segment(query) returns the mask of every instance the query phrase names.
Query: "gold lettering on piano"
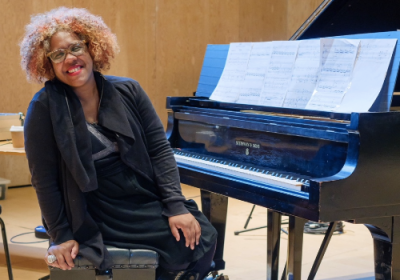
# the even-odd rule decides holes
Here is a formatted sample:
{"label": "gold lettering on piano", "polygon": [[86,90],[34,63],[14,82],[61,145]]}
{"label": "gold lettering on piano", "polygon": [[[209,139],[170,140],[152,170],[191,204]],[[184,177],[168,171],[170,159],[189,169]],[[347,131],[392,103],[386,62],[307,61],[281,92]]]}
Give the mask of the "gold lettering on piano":
{"label": "gold lettering on piano", "polygon": [[236,146],[242,146],[251,148],[260,149],[260,144],[247,142],[238,140],[236,140]]}

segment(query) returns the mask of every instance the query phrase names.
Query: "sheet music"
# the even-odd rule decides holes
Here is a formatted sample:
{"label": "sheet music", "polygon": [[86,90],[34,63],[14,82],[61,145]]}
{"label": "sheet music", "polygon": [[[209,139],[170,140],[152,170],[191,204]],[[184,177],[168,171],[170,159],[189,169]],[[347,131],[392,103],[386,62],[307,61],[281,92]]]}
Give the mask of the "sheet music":
{"label": "sheet music", "polygon": [[291,78],[293,66],[296,58],[299,42],[300,41],[273,41],[273,48],[270,61],[260,96],[259,104],[266,106],[274,106],[278,107],[282,106]]}
{"label": "sheet music", "polygon": [[250,55],[245,77],[243,83],[240,87],[239,99],[238,99],[237,103],[250,104],[256,105],[259,101],[260,95],[263,85],[266,72],[270,61],[272,50],[272,42],[259,42],[257,43],[253,43],[252,48]]}
{"label": "sheet music", "polygon": [[210,97],[210,99],[225,102],[234,102],[238,100],[239,94],[239,86],[244,80],[246,73],[247,66],[252,46],[252,43],[231,43],[229,49],[225,66],[223,72],[217,85]]}
{"label": "sheet music", "polygon": [[318,78],[320,63],[320,39],[316,40],[308,40],[300,41],[296,60],[294,65],[290,84],[282,107],[295,108],[305,108],[315,88]]}
{"label": "sheet music", "polygon": [[310,109],[332,111],[336,109],[340,104],[344,96],[350,85],[356,57],[359,48],[360,40],[346,39],[333,39],[321,38],[321,61],[320,72],[315,90],[311,98],[306,106],[306,109]]}
{"label": "sheet music", "polygon": [[384,82],[397,40],[398,39],[361,39],[360,46],[360,50],[356,60],[352,79],[351,86],[345,95],[341,104],[335,111],[346,112],[367,112],[371,107],[380,93]]}

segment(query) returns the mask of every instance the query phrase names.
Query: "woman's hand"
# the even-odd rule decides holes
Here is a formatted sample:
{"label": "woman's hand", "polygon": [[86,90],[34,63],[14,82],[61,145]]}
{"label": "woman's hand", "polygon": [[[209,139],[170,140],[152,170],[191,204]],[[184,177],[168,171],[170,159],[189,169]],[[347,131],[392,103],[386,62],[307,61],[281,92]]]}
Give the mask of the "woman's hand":
{"label": "woman's hand", "polygon": [[[47,265],[59,268],[63,270],[71,270],[73,266],[74,268],[74,263],[73,259],[75,259],[79,251],[79,243],[74,240],[70,240],[58,245],[54,245],[49,248],[47,253],[44,258]],[[49,255],[55,255],[56,257],[56,261],[50,264],[47,259]]]}
{"label": "woman's hand", "polygon": [[198,222],[191,213],[183,214],[175,216],[169,217],[168,216],[169,224],[173,235],[178,242],[180,239],[179,229],[181,229],[185,238],[186,243],[186,247],[190,247],[194,251],[195,245],[199,245],[199,241],[201,234],[201,228]]}

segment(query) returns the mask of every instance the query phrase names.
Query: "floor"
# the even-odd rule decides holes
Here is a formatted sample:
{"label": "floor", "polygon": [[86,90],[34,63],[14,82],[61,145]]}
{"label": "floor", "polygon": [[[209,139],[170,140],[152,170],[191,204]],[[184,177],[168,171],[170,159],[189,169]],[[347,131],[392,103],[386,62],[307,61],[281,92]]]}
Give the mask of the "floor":
{"label": "floor", "polygon": [[[0,201],[2,208],[1,218],[5,221],[8,240],[12,238],[15,243],[9,242],[13,268],[14,280],[23,280],[38,279],[48,274],[46,265],[41,259],[47,248],[47,242],[34,238],[33,228],[41,224],[39,210],[33,188],[27,187],[25,188],[9,189],[5,200]],[[222,272],[229,276],[229,280],[266,280],[266,229],[262,229],[235,235],[234,231],[242,229],[253,205],[231,198],[229,202],[224,257],[226,264],[226,269]],[[372,239],[367,229],[362,225],[356,225],[345,223],[344,234],[334,234],[315,279],[335,280],[359,279],[365,280],[374,279],[373,268],[373,254]],[[305,234],[302,273],[302,279],[306,279],[323,238],[323,235]],[[266,208],[256,207],[248,227],[259,227],[266,225]],[[199,202],[200,198],[199,190],[188,186],[183,186],[183,192],[187,198],[192,198]],[[287,236],[282,233],[281,240],[280,271],[285,263]],[[0,279],[8,279],[4,255],[0,253]]]}

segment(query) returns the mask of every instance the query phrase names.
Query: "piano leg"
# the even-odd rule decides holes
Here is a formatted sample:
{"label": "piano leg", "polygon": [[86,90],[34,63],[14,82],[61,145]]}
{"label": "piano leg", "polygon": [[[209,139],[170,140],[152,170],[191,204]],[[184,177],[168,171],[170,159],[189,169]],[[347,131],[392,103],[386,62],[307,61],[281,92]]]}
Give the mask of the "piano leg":
{"label": "piano leg", "polygon": [[278,280],[279,255],[280,243],[281,219],[281,214],[272,210],[268,210],[267,231],[267,280]]}
{"label": "piano leg", "polygon": [[302,254],[304,225],[307,220],[297,217],[293,216],[289,216],[289,220],[288,253],[287,262],[286,269],[287,267],[286,274],[286,280],[290,280],[295,279],[293,280],[301,279]]}
{"label": "piano leg", "polygon": [[400,217],[395,216],[393,217],[378,218],[365,221],[357,220],[357,223],[363,222],[369,230],[374,240],[374,249],[375,271],[375,279],[392,279],[396,280],[400,278]]}
{"label": "piano leg", "polygon": [[211,223],[216,229],[218,233],[216,251],[214,257],[215,266],[215,270],[223,270],[225,267],[225,262],[223,259],[224,244],[226,223],[227,215],[228,197],[224,196],[214,193],[203,190],[201,190],[201,194],[202,210],[203,214],[208,218]]}

